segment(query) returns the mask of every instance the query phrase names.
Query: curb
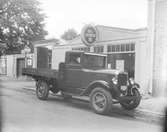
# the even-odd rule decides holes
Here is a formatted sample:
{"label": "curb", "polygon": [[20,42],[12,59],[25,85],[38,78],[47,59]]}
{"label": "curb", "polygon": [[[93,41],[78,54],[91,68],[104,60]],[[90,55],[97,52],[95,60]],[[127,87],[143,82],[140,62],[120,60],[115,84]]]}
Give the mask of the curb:
{"label": "curb", "polygon": [[[165,113],[164,115],[160,113],[153,112],[145,109],[139,109],[131,110],[129,111],[122,108],[119,104],[115,104],[112,110],[112,113],[113,111],[116,115],[117,114],[130,117],[135,119],[151,123],[153,123],[157,124],[162,125],[165,118]],[[73,99],[77,99],[77,100],[86,102],[87,104],[89,101],[89,99],[85,97],[74,96]],[[34,88],[30,88],[25,87],[22,89],[33,91],[34,93],[35,89]],[[51,94],[51,95],[60,97],[60,95]]]}

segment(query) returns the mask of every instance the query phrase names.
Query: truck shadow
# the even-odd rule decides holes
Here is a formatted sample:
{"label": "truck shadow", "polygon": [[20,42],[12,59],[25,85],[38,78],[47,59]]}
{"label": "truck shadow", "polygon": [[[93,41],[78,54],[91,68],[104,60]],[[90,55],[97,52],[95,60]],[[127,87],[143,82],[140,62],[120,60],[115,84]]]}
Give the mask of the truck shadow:
{"label": "truck shadow", "polygon": [[[68,99],[67,101],[67,99],[63,99],[63,97],[59,96],[52,96],[48,98],[48,101],[58,103],[61,105],[66,106],[73,108],[74,108],[86,111],[87,112],[92,112],[90,113],[95,114],[91,108],[91,107],[88,100],[84,100],[77,98]],[[130,115],[126,110],[125,110],[118,105],[120,104],[114,104],[112,108],[110,113],[106,115],[101,115],[104,116],[115,118],[120,118],[124,120],[137,120],[134,117],[133,112],[132,110]]]}

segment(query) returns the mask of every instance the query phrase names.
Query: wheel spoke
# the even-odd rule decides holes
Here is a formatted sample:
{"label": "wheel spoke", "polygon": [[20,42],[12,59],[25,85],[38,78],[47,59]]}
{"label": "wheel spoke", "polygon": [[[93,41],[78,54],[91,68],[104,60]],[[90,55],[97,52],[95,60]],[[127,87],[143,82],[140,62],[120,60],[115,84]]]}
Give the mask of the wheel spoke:
{"label": "wheel spoke", "polygon": [[43,95],[45,92],[45,87],[44,86],[40,86],[38,90],[39,94],[39,96],[43,96]]}
{"label": "wheel spoke", "polygon": [[106,99],[105,96],[101,93],[97,93],[94,97],[94,101],[96,102],[94,102],[96,106],[102,109],[102,107],[103,109],[106,103]]}

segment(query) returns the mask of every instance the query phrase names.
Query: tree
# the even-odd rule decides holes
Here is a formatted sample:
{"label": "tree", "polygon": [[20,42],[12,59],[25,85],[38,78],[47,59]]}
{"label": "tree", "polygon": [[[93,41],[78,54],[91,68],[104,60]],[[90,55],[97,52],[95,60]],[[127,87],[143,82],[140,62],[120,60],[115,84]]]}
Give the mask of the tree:
{"label": "tree", "polygon": [[78,32],[77,34],[76,30],[72,29],[68,29],[68,30],[64,32],[64,33],[61,37],[62,39],[67,40],[71,40],[77,37],[78,36]]}
{"label": "tree", "polygon": [[30,47],[32,46],[32,42],[37,40],[44,39],[45,35],[47,35],[47,33],[44,29],[44,21],[45,15],[44,15],[39,7],[40,3],[38,1],[34,0],[0,0],[0,41],[6,43],[6,52],[9,53],[17,52],[24,48],[25,45],[28,45]]}

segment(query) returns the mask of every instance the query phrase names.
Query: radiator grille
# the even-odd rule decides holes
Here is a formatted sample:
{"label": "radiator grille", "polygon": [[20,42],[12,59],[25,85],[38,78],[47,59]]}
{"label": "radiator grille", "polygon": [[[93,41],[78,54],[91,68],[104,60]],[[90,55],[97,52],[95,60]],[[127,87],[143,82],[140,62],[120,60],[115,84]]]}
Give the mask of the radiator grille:
{"label": "radiator grille", "polygon": [[127,85],[128,75],[124,73],[122,73],[118,75],[118,84],[121,85]]}

